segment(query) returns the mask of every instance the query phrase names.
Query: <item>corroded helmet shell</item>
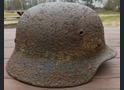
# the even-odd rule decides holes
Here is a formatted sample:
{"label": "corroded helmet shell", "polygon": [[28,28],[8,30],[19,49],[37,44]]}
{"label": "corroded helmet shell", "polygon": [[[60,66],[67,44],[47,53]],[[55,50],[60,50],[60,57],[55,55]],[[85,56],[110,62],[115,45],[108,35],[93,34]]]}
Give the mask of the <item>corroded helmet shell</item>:
{"label": "corroded helmet shell", "polygon": [[80,5],[72,3],[47,3],[43,4],[40,4],[31,8],[24,13],[21,17],[17,26],[15,44],[15,49],[7,65],[7,70],[9,74],[19,80],[36,86],[49,87],[61,87],[76,86],[78,85],[87,83],[94,75],[100,65],[105,61],[112,58],[116,55],[116,52],[110,47],[105,44],[104,35],[104,30],[103,25],[99,17],[96,13],[96,12],[89,8],[83,5]]}

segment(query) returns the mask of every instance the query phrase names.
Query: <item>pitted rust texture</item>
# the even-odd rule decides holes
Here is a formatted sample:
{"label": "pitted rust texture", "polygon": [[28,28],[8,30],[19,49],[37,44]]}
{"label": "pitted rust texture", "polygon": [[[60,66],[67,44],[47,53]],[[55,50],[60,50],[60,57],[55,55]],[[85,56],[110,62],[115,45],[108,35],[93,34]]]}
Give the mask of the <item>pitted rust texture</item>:
{"label": "pitted rust texture", "polygon": [[111,48],[106,45],[105,45],[103,25],[99,17],[96,13],[96,12],[86,6],[69,3],[44,3],[46,4],[41,4],[33,7],[26,11],[21,17],[17,26],[16,36],[15,43],[16,44],[15,49],[7,65],[7,70],[10,75],[19,80],[32,85],[46,87],[61,87],[76,86],[78,85],[87,83],[93,77],[97,70],[100,65],[105,61],[112,58],[116,55],[116,52]]}
{"label": "pitted rust texture", "polygon": [[55,53],[56,56],[57,54],[58,53],[67,54],[73,56],[79,56],[88,57],[93,56],[97,54],[102,51],[105,47],[104,38],[103,27],[100,19],[96,13],[94,11],[87,7],[80,5],[72,4],[68,3],[68,4],[63,3],[59,4],[54,3],[50,4],[44,4],[36,6],[30,9],[21,17],[19,22],[18,24],[16,38],[16,49],[24,54],[26,54],[31,57],[43,57],[47,50],[49,54],[50,53]]}

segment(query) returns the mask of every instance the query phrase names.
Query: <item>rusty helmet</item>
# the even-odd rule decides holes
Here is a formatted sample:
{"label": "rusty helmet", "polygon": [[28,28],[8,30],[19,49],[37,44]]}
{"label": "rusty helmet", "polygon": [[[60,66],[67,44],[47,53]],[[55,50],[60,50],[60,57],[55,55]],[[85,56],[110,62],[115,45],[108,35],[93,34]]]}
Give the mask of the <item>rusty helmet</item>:
{"label": "rusty helmet", "polygon": [[61,2],[57,3],[46,3],[37,5],[27,10],[21,17],[18,24],[17,25],[15,43],[15,47],[14,51],[7,64],[7,70],[10,75],[15,78],[26,83],[31,84],[36,86],[47,87],[61,87],[76,86],[82,84],[84,84],[91,80],[91,79],[94,75],[99,67],[103,62],[112,58],[116,56],[116,51],[112,49],[112,48],[105,44],[104,33],[104,28],[102,23],[99,17],[94,10],[93,10],[86,6],[73,3],[64,3]]}

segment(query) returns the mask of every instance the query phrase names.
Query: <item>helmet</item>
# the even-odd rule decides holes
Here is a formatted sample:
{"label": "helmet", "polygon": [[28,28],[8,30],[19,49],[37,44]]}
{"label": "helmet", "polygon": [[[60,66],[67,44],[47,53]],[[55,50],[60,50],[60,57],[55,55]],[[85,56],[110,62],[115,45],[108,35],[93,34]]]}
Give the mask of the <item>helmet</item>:
{"label": "helmet", "polygon": [[62,3],[58,2],[60,3],[46,3],[37,5],[27,10],[21,17],[18,24],[17,25],[15,43],[15,48],[13,53],[10,59],[7,64],[7,70],[10,75],[15,78],[26,83],[31,84],[36,86],[47,87],[61,87],[76,86],[78,85],[87,83],[94,75],[99,67],[103,62],[112,58],[116,56],[116,51],[114,50],[110,47],[105,44],[104,34],[104,30],[103,25],[99,17],[96,13],[96,12],[86,6],[72,3]]}

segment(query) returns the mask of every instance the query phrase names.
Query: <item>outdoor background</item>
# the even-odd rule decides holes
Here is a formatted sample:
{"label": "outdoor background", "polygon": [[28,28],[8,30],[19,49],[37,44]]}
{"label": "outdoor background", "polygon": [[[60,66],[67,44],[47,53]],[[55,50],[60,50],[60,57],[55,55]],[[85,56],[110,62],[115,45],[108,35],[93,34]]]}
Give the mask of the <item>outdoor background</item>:
{"label": "outdoor background", "polygon": [[[4,21],[5,19],[4,23],[5,29],[7,25],[11,25],[15,24],[15,26],[18,21],[18,19],[10,20],[6,19],[8,18],[15,17],[20,17],[16,12],[12,13],[11,13],[7,11],[16,10],[26,10],[31,7],[41,3],[52,2],[71,2],[79,4],[82,4],[92,8],[93,9],[97,12],[101,19],[103,23],[105,29],[106,28],[120,28],[120,0],[4,0]],[[10,27],[8,28],[13,28],[11,27]]]}

